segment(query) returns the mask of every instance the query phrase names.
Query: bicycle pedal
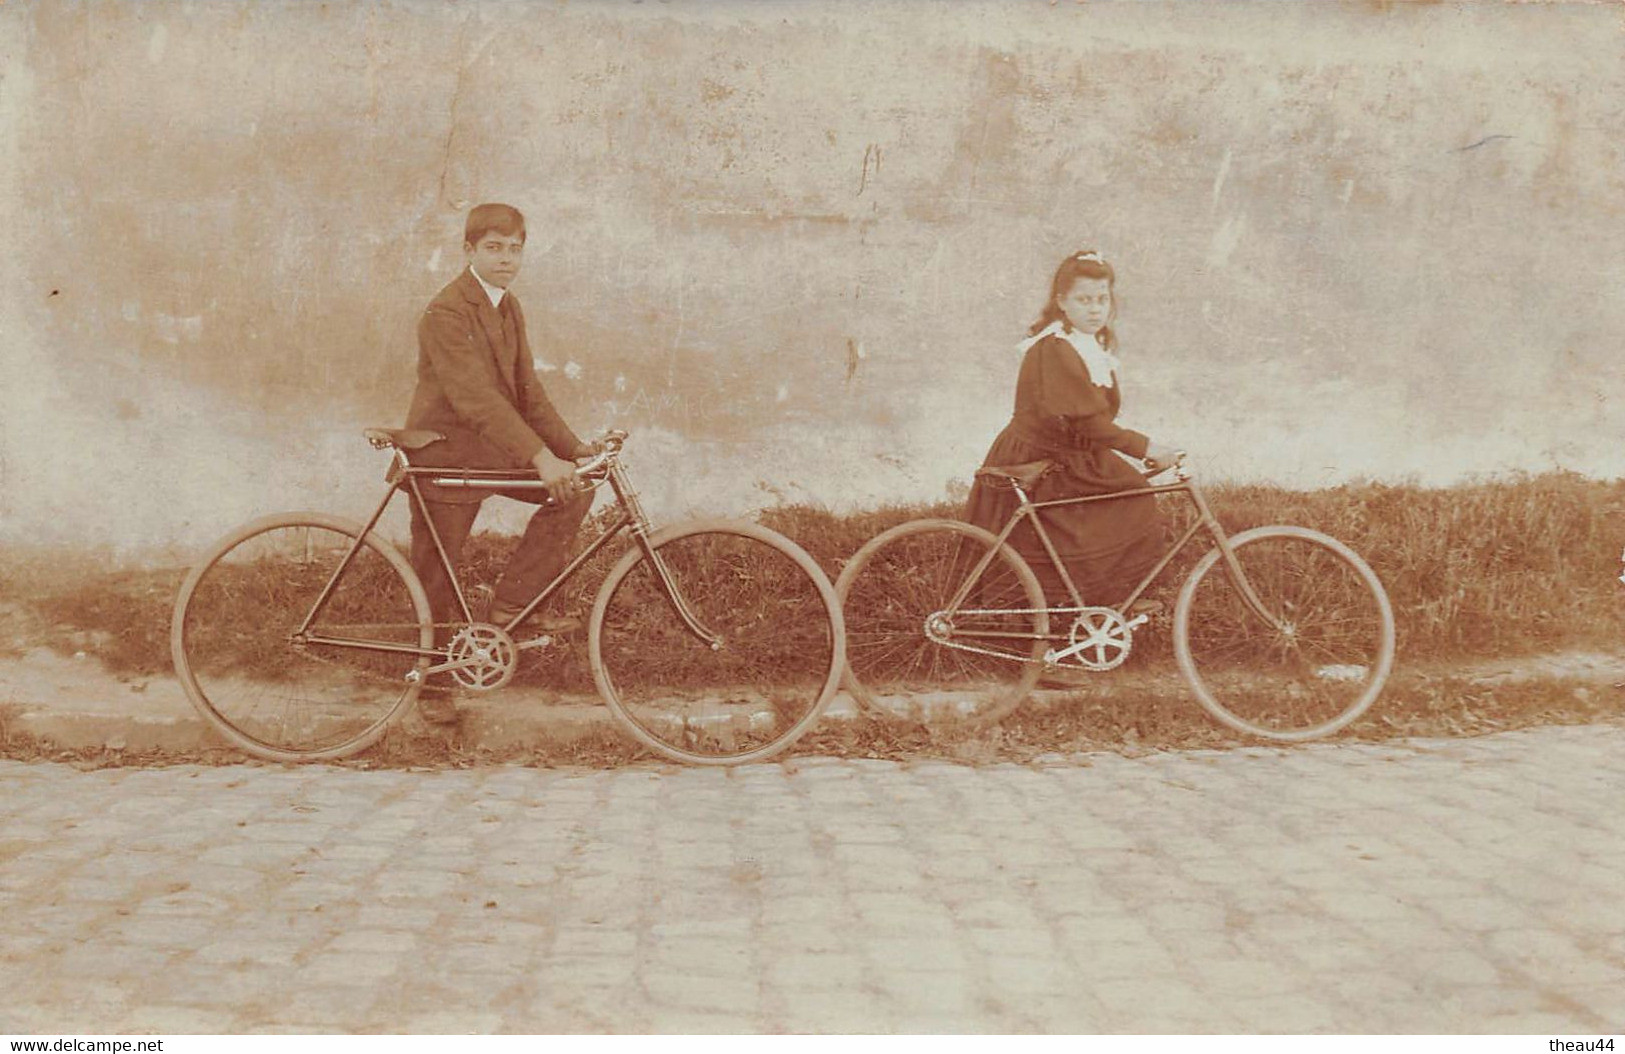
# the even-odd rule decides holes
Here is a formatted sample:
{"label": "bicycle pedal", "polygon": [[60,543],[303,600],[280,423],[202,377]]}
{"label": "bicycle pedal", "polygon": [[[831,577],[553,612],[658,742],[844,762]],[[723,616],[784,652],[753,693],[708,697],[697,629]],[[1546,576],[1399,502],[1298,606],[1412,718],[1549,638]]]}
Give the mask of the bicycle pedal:
{"label": "bicycle pedal", "polygon": [[550,646],[556,641],[553,635],[543,634],[532,638],[516,642],[515,647],[518,651],[532,650]]}

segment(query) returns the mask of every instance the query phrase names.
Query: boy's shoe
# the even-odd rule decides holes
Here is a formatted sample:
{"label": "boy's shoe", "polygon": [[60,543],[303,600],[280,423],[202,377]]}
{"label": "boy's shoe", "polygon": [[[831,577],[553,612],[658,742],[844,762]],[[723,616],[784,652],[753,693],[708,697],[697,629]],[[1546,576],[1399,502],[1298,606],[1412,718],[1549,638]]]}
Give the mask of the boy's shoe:
{"label": "boy's shoe", "polygon": [[494,587],[490,584],[480,583],[470,589],[469,604],[472,621],[496,625],[504,625],[523,609],[512,607],[497,600]]}
{"label": "boy's shoe", "polygon": [[[494,587],[484,582],[471,587],[468,594],[468,602],[471,621],[496,624],[498,617],[506,613],[509,618],[515,612],[507,611],[504,605],[496,603]],[[501,618],[500,622],[506,622],[508,618]]]}
{"label": "boy's shoe", "polygon": [[425,722],[436,725],[451,725],[460,722],[461,713],[449,693],[444,691],[431,690],[419,695],[418,703],[419,714]]}
{"label": "boy's shoe", "polygon": [[532,617],[525,625],[532,630],[544,635],[562,635],[579,632],[584,626],[583,621],[578,617],[566,615]]}
{"label": "boy's shoe", "polygon": [[1130,620],[1141,615],[1151,617],[1162,614],[1166,606],[1159,600],[1142,597],[1133,602],[1124,613],[1125,617]]}
{"label": "boy's shoe", "polygon": [[[473,621],[501,626],[505,625],[524,608],[511,607],[496,599],[494,586],[482,583],[470,589],[470,610]],[[571,616],[539,616],[533,616],[525,622],[527,631],[542,634],[561,635],[580,631],[583,625],[581,619]]]}

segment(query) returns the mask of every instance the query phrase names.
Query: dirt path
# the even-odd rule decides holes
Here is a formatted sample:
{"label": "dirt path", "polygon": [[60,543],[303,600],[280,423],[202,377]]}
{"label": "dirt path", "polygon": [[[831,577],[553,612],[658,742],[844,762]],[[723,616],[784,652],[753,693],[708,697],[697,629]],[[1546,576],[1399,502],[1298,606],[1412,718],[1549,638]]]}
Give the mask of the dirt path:
{"label": "dirt path", "polygon": [[[112,673],[100,657],[117,653],[111,637],[54,627],[17,604],[0,604],[0,743],[12,757],[144,755],[168,759],[198,757],[223,748],[171,675]],[[1036,692],[1033,702],[988,732],[973,735],[930,729],[886,729],[852,717],[855,705],[843,694],[836,698],[826,719],[805,742],[804,750],[840,756],[948,756],[967,761],[1017,760],[1049,752],[1205,748],[1247,745],[1213,723],[1184,692],[1177,674],[1173,670],[1112,672],[1083,680],[1077,688]],[[1352,739],[1470,735],[1541,725],[1625,720],[1625,653],[1573,650],[1549,654],[1457,662],[1399,663],[1382,700],[1346,733]],[[596,696],[518,684],[489,695],[463,696],[465,722],[451,734],[432,732],[410,718],[395,742],[378,753],[384,764],[444,764],[451,760],[521,756],[614,766],[633,756]],[[1136,691],[1150,676],[1159,691]]]}

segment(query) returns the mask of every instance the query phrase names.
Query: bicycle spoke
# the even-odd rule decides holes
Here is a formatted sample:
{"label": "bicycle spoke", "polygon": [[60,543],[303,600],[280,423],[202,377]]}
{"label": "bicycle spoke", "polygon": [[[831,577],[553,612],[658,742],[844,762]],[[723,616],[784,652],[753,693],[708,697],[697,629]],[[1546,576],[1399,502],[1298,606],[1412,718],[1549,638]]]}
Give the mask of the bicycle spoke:
{"label": "bicycle spoke", "polygon": [[275,518],[251,525],[225,542],[183,589],[176,616],[176,663],[189,695],[216,728],[249,752],[279,760],[345,756],[370,744],[417,693],[405,674],[426,663],[416,655],[331,644],[303,643],[296,637],[325,589],[332,583],[324,608],[308,627],[312,637],[352,638],[360,642],[422,647],[427,623],[411,594],[404,561],[383,543],[370,542],[358,549],[336,582],[333,578],[355,543],[355,530],[339,523]]}
{"label": "bicycle spoke", "polygon": [[[616,714],[637,738],[669,757],[700,763],[732,763],[769,756],[785,747],[810,726],[834,689],[841,650],[833,622],[834,592],[793,544],[763,529],[694,529],[663,538],[656,549],[667,577],[645,556],[613,572],[595,609],[592,642],[600,688]],[[665,586],[668,580],[701,626],[718,637],[717,647],[695,635],[678,616]]]}
{"label": "bicycle spoke", "polygon": [[[847,685],[861,705],[879,715],[910,707],[918,697],[949,698],[956,711],[981,721],[995,720],[1019,703],[1039,674],[1036,659],[1047,645],[1036,638],[1044,617],[1031,611],[1021,615],[1001,609],[1043,609],[1043,596],[1030,570],[1007,548],[995,550],[992,536],[956,521],[917,521],[886,532],[863,547],[844,570],[839,584],[849,635]],[[970,575],[989,553],[990,560],[956,607],[952,604]]]}
{"label": "bicycle spoke", "polygon": [[1265,528],[1232,538],[1235,556],[1254,595],[1280,626],[1269,626],[1253,613],[1223,562],[1209,560],[1198,566],[1181,594],[1175,653],[1204,706],[1232,727],[1271,738],[1296,739],[1325,734],[1348,723],[1367,708],[1380,690],[1392,657],[1392,617],[1379,585],[1354,555],[1323,536],[1296,528]]}

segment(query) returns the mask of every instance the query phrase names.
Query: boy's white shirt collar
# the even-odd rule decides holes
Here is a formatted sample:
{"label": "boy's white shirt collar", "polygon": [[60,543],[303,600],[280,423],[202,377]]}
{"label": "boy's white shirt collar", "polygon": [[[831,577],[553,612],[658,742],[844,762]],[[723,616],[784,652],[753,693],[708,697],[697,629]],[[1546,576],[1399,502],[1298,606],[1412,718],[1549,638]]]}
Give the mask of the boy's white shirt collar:
{"label": "boy's white shirt collar", "polygon": [[484,290],[490,300],[493,307],[498,307],[506,291],[500,287],[496,287],[488,283],[481,277],[471,263],[469,269]]}
{"label": "boy's white shirt collar", "polygon": [[1063,321],[1055,320],[1038,333],[1024,340],[1019,346],[1020,353],[1024,354],[1036,343],[1049,336],[1059,336],[1072,346],[1088,370],[1092,382],[1098,387],[1114,388],[1116,375],[1121,366],[1120,358],[1102,346],[1093,337],[1069,329]]}

